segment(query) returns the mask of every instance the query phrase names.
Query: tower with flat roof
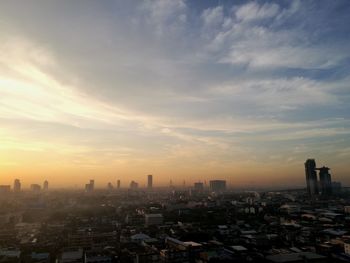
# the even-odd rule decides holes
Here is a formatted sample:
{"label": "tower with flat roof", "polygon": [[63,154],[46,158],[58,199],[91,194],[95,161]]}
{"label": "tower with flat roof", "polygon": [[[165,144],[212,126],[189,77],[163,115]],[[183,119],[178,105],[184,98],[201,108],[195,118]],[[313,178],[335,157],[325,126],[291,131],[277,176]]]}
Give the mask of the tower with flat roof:
{"label": "tower with flat roof", "polygon": [[153,185],[153,175],[148,175],[147,178],[147,187],[148,189],[152,189]]}
{"label": "tower with flat roof", "polygon": [[307,191],[310,196],[313,196],[318,194],[319,193],[318,188],[317,176],[316,167],[316,163],[314,159],[307,159],[304,165],[305,165],[305,173],[306,177]]}

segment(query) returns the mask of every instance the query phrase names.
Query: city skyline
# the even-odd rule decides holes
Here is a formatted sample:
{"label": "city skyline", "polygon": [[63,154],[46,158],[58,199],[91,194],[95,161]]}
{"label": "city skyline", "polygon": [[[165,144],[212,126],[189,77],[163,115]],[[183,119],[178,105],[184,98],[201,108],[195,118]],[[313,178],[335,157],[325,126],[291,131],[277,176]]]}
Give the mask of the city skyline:
{"label": "city skyline", "polygon": [[175,185],[220,179],[238,187],[262,187],[305,186],[305,168],[301,165],[309,158],[316,159],[319,166],[332,167],[332,180],[350,185],[350,171],[348,165],[350,154],[349,84],[350,54],[349,2],[345,0],[333,1],[208,1],[173,0],[135,1],[49,1],[30,0],[25,2],[1,1],[0,9],[0,185],[13,185],[14,179],[19,179],[22,188],[47,180],[52,188],[83,186],[93,178],[99,188],[111,181],[116,187],[118,178],[124,188],[132,181],[147,186],[146,174],[152,174],[152,186],[167,186],[171,180]]}

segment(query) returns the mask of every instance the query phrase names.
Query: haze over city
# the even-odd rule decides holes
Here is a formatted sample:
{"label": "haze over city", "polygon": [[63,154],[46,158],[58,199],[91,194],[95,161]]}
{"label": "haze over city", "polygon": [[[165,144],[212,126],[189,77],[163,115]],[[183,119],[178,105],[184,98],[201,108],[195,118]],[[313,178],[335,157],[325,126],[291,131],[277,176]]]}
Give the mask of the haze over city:
{"label": "haze over city", "polygon": [[15,178],[20,178],[24,187],[48,180],[51,187],[82,187],[92,178],[99,187],[120,179],[126,188],[132,179],[146,186],[146,174],[153,174],[154,186],[168,185],[170,180],[177,184],[223,179],[235,187],[305,187],[305,159],[316,158],[318,166],[330,166],[333,179],[349,186],[350,129],[349,106],[350,3],[346,0],[332,1],[196,1],[174,0],[134,1],[0,1],[0,184],[12,184]]}

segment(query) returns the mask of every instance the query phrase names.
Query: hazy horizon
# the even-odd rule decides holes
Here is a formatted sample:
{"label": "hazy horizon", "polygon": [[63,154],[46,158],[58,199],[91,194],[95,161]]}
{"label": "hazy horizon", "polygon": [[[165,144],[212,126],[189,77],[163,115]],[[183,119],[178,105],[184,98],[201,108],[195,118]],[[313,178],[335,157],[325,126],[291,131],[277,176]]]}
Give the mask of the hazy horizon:
{"label": "hazy horizon", "polygon": [[133,179],[142,186],[146,181],[146,174],[154,174],[154,185],[166,187],[171,179],[176,184],[225,178],[231,186],[259,188],[257,187],[305,186],[304,161],[313,157],[318,165],[331,167],[332,180],[350,185],[349,161],[350,153],[350,89],[349,85],[350,59],[350,2],[345,0],[333,1],[247,1],[211,0],[77,1],[56,1],[28,0],[24,1],[0,1],[0,184],[12,184],[17,177],[26,188],[32,183],[40,184],[47,179],[52,187],[81,187],[93,178],[99,188],[120,179],[124,188]]}

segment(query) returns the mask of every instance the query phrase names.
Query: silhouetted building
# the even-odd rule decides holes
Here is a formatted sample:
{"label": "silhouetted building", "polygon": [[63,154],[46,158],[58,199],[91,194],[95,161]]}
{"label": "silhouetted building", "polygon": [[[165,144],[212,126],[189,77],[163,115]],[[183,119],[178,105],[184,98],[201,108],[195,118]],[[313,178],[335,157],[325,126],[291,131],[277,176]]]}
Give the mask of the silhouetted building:
{"label": "silhouetted building", "polygon": [[204,189],[204,184],[201,182],[198,182],[194,183],[194,190],[198,192],[202,192]]}
{"label": "silhouetted building", "polygon": [[316,163],[314,159],[307,159],[305,163],[305,171],[307,187],[307,191],[310,196],[313,196],[318,194],[318,184],[317,180]]}
{"label": "silhouetted building", "polygon": [[145,214],[145,223],[147,226],[154,225],[161,225],[163,222],[163,218],[162,214]]}
{"label": "silhouetted building", "polygon": [[147,186],[149,189],[153,187],[153,176],[152,175],[148,175],[147,179],[148,177]]}
{"label": "silhouetted building", "polygon": [[11,190],[11,186],[9,185],[0,185],[0,193],[9,193]]}
{"label": "silhouetted building", "polygon": [[117,189],[120,189],[121,185],[121,181],[119,180],[117,180]]}
{"label": "silhouetted building", "polygon": [[333,193],[337,193],[341,192],[342,188],[342,186],[341,182],[332,182],[332,191]]}
{"label": "silhouetted building", "polygon": [[19,179],[15,179],[14,182],[14,192],[20,192],[21,190],[21,184]]}
{"label": "silhouetted building", "polygon": [[221,192],[226,190],[226,181],[224,180],[211,180],[210,183],[210,190],[213,192]]}
{"label": "silhouetted building", "polygon": [[110,181],[107,185],[107,189],[109,190],[113,190],[113,186],[111,182]]}
{"label": "silhouetted building", "polygon": [[48,191],[49,185],[48,181],[46,179],[43,184],[43,189],[44,191]]}
{"label": "silhouetted building", "polygon": [[130,185],[130,189],[133,189],[134,190],[138,188],[138,183],[134,181],[131,181]]}
{"label": "silhouetted building", "polygon": [[34,192],[40,192],[41,190],[41,186],[38,184],[31,184],[30,189]]}
{"label": "silhouetted building", "polygon": [[317,169],[319,170],[320,186],[321,194],[326,196],[332,194],[332,185],[331,176],[329,172],[330,168],[324,166],[320,168]]}
{"label": "silhouetted building", "polygon": [[93,192],[94,190],[94,180],[90,180],[90,183],[85,185],[85,191],[88,192]]}

